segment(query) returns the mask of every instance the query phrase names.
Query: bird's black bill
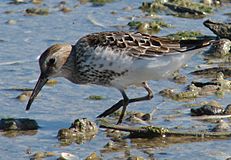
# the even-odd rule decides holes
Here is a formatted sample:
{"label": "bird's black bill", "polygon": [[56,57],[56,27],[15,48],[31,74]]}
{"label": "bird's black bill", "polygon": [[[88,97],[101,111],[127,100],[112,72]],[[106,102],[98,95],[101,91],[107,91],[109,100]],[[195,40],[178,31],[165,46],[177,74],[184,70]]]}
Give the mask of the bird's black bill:
{"label": "bird's black bill", "polygon": [[26,107],[26,110],[29,110],[31,105],[33,102],[33,101],[38,94],[42,88],[46,83],[48,80],[49,79],[44,76],[42,75],[41,74],[36,84],[34,89],[33,90],[32,95],[31,95]]}

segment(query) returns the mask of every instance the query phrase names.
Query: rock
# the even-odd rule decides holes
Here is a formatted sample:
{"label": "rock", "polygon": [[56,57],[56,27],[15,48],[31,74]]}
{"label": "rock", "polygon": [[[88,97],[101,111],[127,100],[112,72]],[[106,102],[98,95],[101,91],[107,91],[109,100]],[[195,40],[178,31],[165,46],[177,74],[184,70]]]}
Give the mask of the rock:
{"label": "rock", "polygon": [[26,91],[22,92],[19,96],[15,97],[20,100],[19,101],[23,102],[27,100],[29,100],[27,99],[31,96],[32,92],[33,91]]}
{"label": "rock", "polygon": [[177,75],[173,77],[173,81],[176,83],[181,84],[183,84],[187,82],[187,77],[182,75]]}
{"label": "rock", "polygon": [[101,100],[105,99],[105,97],[98,95],[91,95],[86,99],[93,100]]}
{"label": "rock", "polygon": [[191,115],[194,116],[210,115],[219,115],[223,114],[224,110],[222,106],[215,101],[211,101],[210,103],[206,104],[201,107],[194,109],[193,107],[191,110]]}
{"label": "rock", "polygon": [[59,10],[63,12],[63,13],[67,13],[72,11],[71,8],[65,7],[63,7]]}
{"label": "rock", "polygon": [[61,155],[59,159],[57,160],[77,160],[78,159],[75,155],[68,153],[63,152],[62,154],[61,152]]}
{"label": "rock", "polygon": [[191,72],[191,74],[196,75],[198,75],[208,77],[216,77],[217,75],[217,73],[222,72],[224,74],[224,78],[230,78],[231,76],[231,68],[225,67],[211,67],[213,68],[208,68],[195,71]]}
{"label": "rock", "polygon": [[10,118],[6,119],[1,119],[0,122],[0,130],[6,131],[13,130],[24,130],[22,131],[29,130],[37,130],[39,126],[38,125],[36,121],[31,119],[25,118],[17,119]]}
{"label": "rock", "polygon": [[32,0],[31,2],[34,4],[40,4],[44,1],[42,0]]}
{"label": "rock", "polygon": [[144,160],[144,158],[143,157],[135,156],[131,156],[126,160]]}
{"label": "rock", "polygon": [[67,141],[69,145],[72,142],[77,142],[75,143],[80,144],[92,139],[96,134],[98,131],[98,129],[95,123],[88,120],[84,118],[82,119],[78,119],[73,122],[69,128],[59,129],[57,137],[58,135],[59,140],[63,141]]}
{"label": "rock", "polygon": [[215,34],[219,37],[222,38],[227,38],[227,39],[231,40],[231,23],[224,23],[214,22],[210,20],[205,20],[203,24],[207,27]]}
{"label": "rock", "polygon": [[18,22],[15,20],[11,19],[7,21],[6,24],[13,25],[14,25]]}
{"label": "rock", "polygon": [[226,106],[224,113],[226,115],[231,115],[231,104],[230,104]]}
{"label": "rock", "polygon": [[34,154],[33,154],[30,159],[31,160],[37,160],[49,157],[55,156],[57,155],[53,152],[38,152]]}
{"label": "rock", "polygon": [[231,41],[228,39],[222,39],[218,40],[214,43],[212,44],[210,48],[206,53],[207,55],[212,56],[218,58],[222,58],[227,55],[231,54]]}
{"label": "rock", "polygon": [[213,132],[222,132],[226,131],[230,128],[229,124],[222,120],[220,120],[218,124],[212,129],[210,130]]}
{"label": "rock", "polygon": [[49,13],[49,9],[47,8],[29,8],[24,11],[29,15],[48,15]]}
{"label": "rock", "polygon": [[86,156],[85,160],[103,160],[95,153],[97,152],[95,152],[91,153],[87,158]]}
{"label": "rock", "polygon": [[46,83],[46,85],[51,86],[53,86],[57,84],[59,82],[57,80],[53,79],[49,79]]}

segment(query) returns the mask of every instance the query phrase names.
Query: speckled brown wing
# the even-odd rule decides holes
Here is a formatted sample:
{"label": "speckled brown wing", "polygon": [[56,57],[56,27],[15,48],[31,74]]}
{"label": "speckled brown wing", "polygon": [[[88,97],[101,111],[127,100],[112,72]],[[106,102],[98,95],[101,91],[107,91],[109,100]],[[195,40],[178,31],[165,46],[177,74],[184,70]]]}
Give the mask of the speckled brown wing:
{"label": "speckled brown wing", "polygon": [[97,46],[105,47],[109,47],[114,50],[119,52],[120,51],[124,52],[131,56],[139,58],[150,57],[162,56],[171,54],[175,53],[174,54],[200,48],[207,46],[210,44],[211,40],[170,40],[166,38],[162,38],[149,35],[140,33],[117,32],[100,32],[98,33],[94,33],[83,37],[91,47],[99,47]]}

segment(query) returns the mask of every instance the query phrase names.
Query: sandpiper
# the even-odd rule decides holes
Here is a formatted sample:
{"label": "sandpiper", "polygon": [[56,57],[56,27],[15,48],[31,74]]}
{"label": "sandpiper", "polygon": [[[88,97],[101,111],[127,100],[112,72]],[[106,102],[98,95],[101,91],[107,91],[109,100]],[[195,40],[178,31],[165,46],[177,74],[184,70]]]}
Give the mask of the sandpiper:
{"label": "sandpiper", "polygon": [[[198,51],[198,49],[205,47],[211,44],[212,40],[171,40],[140,33],[116,32],[101,32],[97,33],[93,33],[80,38],[75,45],[63,44],[57,44],[53,45],[40,55],[39,62],[41,73],[26,107],[28,111],[34,99],[45,84],[49,78],[59,77],[63,77],[77,84],[92,84],[115,88],[119,90],[123,98],[111,107],[98,116],[98,118],[106,116],[114,112],[122,107],[122,111],[117,124],[121,123],[128,104],[139,101],[150,100],[153,96],[152,90],[147,83],[148,80],[158,80],[168,78],[172,73],[178,69]],[[134,85],[142,87],[147,91],[147,96],[129,99],[124,90],[131,85]]]}

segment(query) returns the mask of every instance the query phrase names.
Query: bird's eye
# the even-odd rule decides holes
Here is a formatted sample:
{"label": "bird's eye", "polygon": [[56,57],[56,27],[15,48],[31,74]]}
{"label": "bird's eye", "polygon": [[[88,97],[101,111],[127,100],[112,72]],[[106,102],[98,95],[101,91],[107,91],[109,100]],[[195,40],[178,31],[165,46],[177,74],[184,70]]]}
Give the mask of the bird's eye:
{"label": "bird's eye", "polygon": [[55,58],[51,58],[51,60],[50,58],[47,64],[49,66],[51,66],[55,64]]}

